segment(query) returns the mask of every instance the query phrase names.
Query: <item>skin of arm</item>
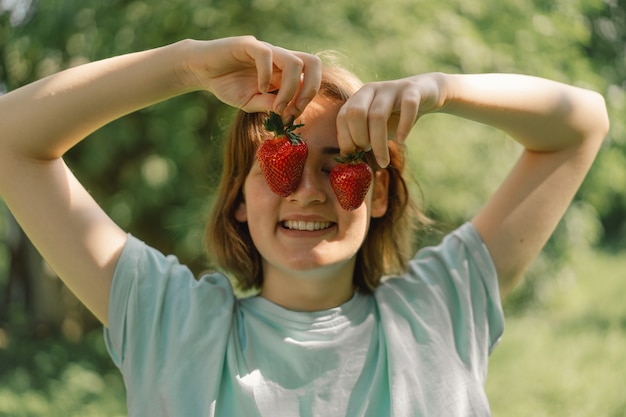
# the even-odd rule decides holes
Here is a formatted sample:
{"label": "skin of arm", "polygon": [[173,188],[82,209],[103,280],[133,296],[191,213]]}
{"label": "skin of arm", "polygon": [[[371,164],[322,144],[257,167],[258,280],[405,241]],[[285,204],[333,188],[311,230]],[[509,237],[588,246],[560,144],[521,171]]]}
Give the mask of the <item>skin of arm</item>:
{"label": "skin of arm", "polygon": [[443,112],[493,126],[506,132],[525,148],[519,160],[501,186],[472,221],[489,249],[497,271],[502,295],[508,292],[516,283],[547,241],[565,212],[595,158],[609,127],[606,105],[602,96],[595,92],[536,77],[512,74],[455,75],[437,73],[430,73],[392,81],[367,84],[344,105],[337,119],[340,149],[345,153],[353,151],[356,147],[367,149],[371,147],[381,166],[388,164],[387,140],[393,136],[401,142],[405,139],[418,118],[428,113]]}
{"label": "skin of arm", "polygon": [[[126,114],[178,95],[197,90],[207,90],[227,104],[249,111],[280,110],[285,118],[300,114],[319,89],[320,63],[316,57],[275,47],[248,36],[210,41],[188,40],[151,50],[106,59],[66,70],[23,87],[0,98],[0,195],[44,258],[65,283],[102,323],[107,324],[109,294],[114,271],[119,255],[126,241],[126,233],[117,226],[89,195],[62,160],[64,153],[98,128]],[[281,87],[278,95],[267,92]]]}
{"label": "skin of arm", "polygon": [[515,285],[551,235],[571,202],[593,162],[608,130],[609,125],[605,102],[599,93],[539,78],[515,75],[494,75],[451,77],[450,89],[453,93],[443,111],[500,128],[524,146],[525,150],[504,182],[472,221],[488,247],[498,271],[501,293],[506,293]]}

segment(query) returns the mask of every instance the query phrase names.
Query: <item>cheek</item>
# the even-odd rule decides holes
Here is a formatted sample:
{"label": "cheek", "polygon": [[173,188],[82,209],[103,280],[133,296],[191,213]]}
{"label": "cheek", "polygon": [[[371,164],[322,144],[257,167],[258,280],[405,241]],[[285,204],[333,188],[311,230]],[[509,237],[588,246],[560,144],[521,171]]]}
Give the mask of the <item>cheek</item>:
{"label": "cheek", "polygon": [[267,223],[278,211],[278,206],[281,199],[271,191],[261,174],[257,175],[250,175],[246,180],[244,184],[243,191],[245,202],[243,205],[245,209],[246,216],[245,216],[250,228],[253,228],[252,223]]}
{"label": "cheek", "polygon": [[246,202],[248,206],[248,210],[251,215],[258,214],[260,210],[267,210],[267,207],[273,206],[278,198],[270,189],[262,175],[256,175],[248,179],[244,185],[244,194],[246,198]]}
{"label": "cheek", "polygon": [[369,210],[365,205],[352,212],[346,212],[339,208],[342,212],[340,224],[346,225],[344,232],[346,237],[352,240],[360,245],[364,240],[368,232],[370,221],[369,214]]}

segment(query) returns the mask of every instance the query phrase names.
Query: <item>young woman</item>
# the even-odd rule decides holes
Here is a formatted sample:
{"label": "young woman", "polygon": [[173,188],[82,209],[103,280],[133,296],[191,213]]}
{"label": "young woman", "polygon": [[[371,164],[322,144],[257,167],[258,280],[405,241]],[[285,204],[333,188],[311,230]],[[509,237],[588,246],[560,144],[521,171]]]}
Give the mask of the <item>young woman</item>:
{"label": "young woman", "polygon": [[[157,49],[120,56],[66,70],[0,97],[0,194],[52,268],[105,325],[105,341],[126,382],[130,415],[173,416],[441,416],[481,416],[490,414],[484,390],[488,355],[504,330],[500,296],[514,285],[549,237],[586,174],[609,127],[603,98],[596,93],[539,78],[500,74],[476,75],[425,74],[362,86],[356,78],[340,69],[324,67],[316,56],[277,47],[247,36],[209,41],[183,41]],[[97,205],[64,164],[62,155],[91,132],[125,114],[180,94],[198,90],[207,90],[227,104],[241,109],[226,146],[225,170],[207,237],[210,258],[245,288],[259,288],[259,296],[238,300],[223,272],[196,278],[172,256],[166,257],[120,229]],[[517,164],[497,192],[474,218],[446,237],[438,247],[423,248],[408,261],[406,243],[415,214],[402,177],[404,141],[418,117],[434,112],[445,112],[501,128],[526,147]],[[268,136],[261,126],[269,109],[305,125],[299,131],[310,149],[297,190],[285,198],[271,192],[255,158],[256,147]],[[363,204],[353,212],[341,209],[327,178],[337,156],[358,149],[370,150],[368,160],[376,174]]]}

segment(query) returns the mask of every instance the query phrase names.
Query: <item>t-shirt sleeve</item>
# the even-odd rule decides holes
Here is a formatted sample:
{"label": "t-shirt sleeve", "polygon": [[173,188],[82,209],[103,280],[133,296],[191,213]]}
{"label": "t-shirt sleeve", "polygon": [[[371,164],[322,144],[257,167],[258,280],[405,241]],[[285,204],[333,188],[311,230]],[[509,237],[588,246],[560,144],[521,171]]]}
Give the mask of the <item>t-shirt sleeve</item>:
{"label": "t-shirt sleeve", "polygon": [[114,274],[109,301],[108,326],[104,328],[105,343],[112,359],[126,377],[148,378],[169,360],[176,362],[176,357],[191,360],[198,349],[198,343],[208,342],[215,353],[224,349],[232,317],[234,297],[228,278],[218,274],[207,275],[196,281],[191,271],[173,256],[166,256],[129,234],[128,240],[121,254]]}
{"label": "t-shirt sleeve", "polygon": [[469,336],[484,337],[490,353],[501,337],[504,327],[504,319],[499,290],[497,273],[490,254],[485,244],[472,223],[467,222],[445,238],[440,246],[424,250],[418,253],[417,260],[430,260],[434,268],[443,268],[440,285],[448,298],[451,311],[452,319],[461,325],[456,330],[459,337],[464,338]]}
{"label": "t-shirt sleeve", "polygon": [[504,318],[498,285],[497,274],[491,257],[485,244],[472,224],[468,222],[446,236],[438,246],[423,248],[409,264],[409,272],[406,279],[395,280],[394,286],[402,299],[414,309],[416,315],[430,326],[438,328],[443,338],[449,341],[444,345],[453,344],[458,356],[474,374],[483,379],[487,366],[488,356],[499,341],[504,329]]}

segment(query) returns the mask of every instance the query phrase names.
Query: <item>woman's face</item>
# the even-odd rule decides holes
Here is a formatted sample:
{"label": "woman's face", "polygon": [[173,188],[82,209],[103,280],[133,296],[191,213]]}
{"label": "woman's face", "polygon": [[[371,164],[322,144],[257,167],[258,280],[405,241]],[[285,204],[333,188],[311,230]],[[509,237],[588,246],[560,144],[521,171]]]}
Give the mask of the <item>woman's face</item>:
{"label": "woman's face", "polygon": [[336,116],[342,103],[318,96],[295,123],[305,123],[299,132],[308,145],[309,151],[301,181],[295,192],[286,198],[274,194],[268,186],[257,162],[253,164],[244,184],[243,192],[245,201],[236,211],[237,221],[247,222],[251,237],[263,260],[264,282],[276,275],[283,277],[297,276],[328,277],[352,280],[355,257],[367,233],[370,217],[382,216],[386,209],[387,182],[385,176],[377,176],[363,204],[354,211],[348,212],[340,207],[329,182],[329,174],[339,153],[337,141]]}

